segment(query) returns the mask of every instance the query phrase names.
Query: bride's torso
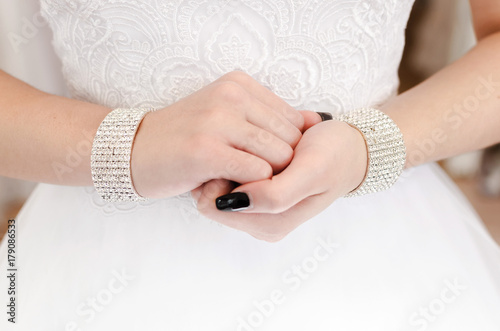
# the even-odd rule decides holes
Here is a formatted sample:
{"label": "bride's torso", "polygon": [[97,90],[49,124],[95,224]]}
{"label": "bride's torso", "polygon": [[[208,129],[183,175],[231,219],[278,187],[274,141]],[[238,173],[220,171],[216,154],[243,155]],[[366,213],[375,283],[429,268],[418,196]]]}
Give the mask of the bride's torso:
{"label": "bride's torso", "polygon": [[[352,199],[339,199],[281,241],[270,245],[246,234],[212,222],[200,215],[188,194],[136,204],[106,204],[92,188],[40,184],[17,218],[23,265],[19,300],[22,304],[22,330],[58,330],[74,328],[85,330],[362,330],[416,330],[420,324],[433,330],[498,330],[500,253],[461,194],[435,166],[421,166],[406,173],[391,190]],[[412,0],[325,0],[201,1],[129,0],[42,0],[43,11],[55,32],[55,46],[64,63],[65,75],[74,96],[110,106],[165,105],[198,89],[229,70],[242,69],[298,107],[337,112],[382,102],[397,88],[397,69],[404,42],[403,33]],[[0,249],[6,267],[7,245],[5,241]],[[263,319],[245,328],[242,323],[254,323],[253,315]],[[7,288],[6,277],[0,278],[0,288]],[[432,321],[420,311],[431,311]]]}
{"label": "bride's torso", "polygon": [[365,106],[379,104],[395,93],[398,85],[397,71],[404,44],[404,31],[413,0],[335,0],[329,1],[307,0],[254,0],[170,1],[150,0],[132,1],[76,0],[42,0],[42,11],[54,31],[54,46],[63,63],[65,77],[73,97],[113,107],[144,106],[163,107],[197,90],[225,73],[235,70],[245,71],[297,108],[339,112]]}

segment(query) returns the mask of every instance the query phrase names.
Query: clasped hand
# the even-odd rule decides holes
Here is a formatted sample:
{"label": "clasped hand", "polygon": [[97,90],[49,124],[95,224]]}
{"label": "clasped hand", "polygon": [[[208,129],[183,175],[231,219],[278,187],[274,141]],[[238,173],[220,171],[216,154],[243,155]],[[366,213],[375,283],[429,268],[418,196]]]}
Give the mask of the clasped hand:
{"label": "clasped hand", "polygon": [[[320,115],[311,111],[297,111],[273,93],[242,72],[232,72],[165,109],[149,114],[143,121],[136,137],[132,157],[132,174],[136,190],[143,196],[157,198],[171,196],[191,190],[201,213],[215,221],[246,232],[259,239],[274,242],[280,240],[297,227],[327,207],[336,199],[356,188],[362,180],[366,171],[367,157],[363,138],[357,130],[342,122],[334,121],[321,122]],[[248,196],[250,203],[248,208],[235,212],[222,211],[216,208],[215,202],[218,197],[240,191]]]}

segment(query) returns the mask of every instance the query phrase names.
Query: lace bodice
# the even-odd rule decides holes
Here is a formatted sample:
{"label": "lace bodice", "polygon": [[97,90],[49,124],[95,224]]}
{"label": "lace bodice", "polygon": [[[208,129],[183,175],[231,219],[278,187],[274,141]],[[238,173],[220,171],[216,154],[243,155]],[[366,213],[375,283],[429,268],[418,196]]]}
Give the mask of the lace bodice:
{"label": "lace bodice", "polygon": [[243,70],[268,87],[296,108],[340,112],[359,107],[380,104],[395,92],[398,86],[397,71],[404,44],[404,31],[413,0],[198,0],[177,0],[171,1],[149,0],[42,0],[42,12],[53,28],[55,49],[62,60],[65,78],[73,97],[113,107],[153,106],[163,107],[195,91],[229,71]]}

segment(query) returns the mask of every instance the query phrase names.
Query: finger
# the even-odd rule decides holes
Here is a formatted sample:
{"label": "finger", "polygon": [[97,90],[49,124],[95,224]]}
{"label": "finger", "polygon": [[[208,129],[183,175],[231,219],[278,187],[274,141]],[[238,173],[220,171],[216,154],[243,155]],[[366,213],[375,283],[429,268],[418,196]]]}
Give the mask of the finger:
{"label": "finger", "polygon": [[197,208],[204,216],[208,218],[235,229],[250,233],[255,233],[259,232],[257,229],[262,226],[262,222],[255,222],[260,217],[256,214],[248,215],[233,213],[228,213],[217,209],[214,202],[215,202],[216,197],[227,194],[234,189],[234,185],[230,181],[222,179],[214,179],[216,180],[211,180],[204,184],[197,202]]}
{"label": "finger", "polygon": [[191,194],[192,198],[196,201],[198,201],[202,193],[205,183],[203,183],[203,184],[192,190],[191,189]]}
{"label": "finger", "polygon": [[301,114],[269,89],[263,86],[249,75],[240,71],[234,71],[219,78],[219,81],[228,80],[235,82],[246,89],[248,93],[249,93],[257,99],[268,106],[276,112],[282,115],[290,122],[302,132],[304,124],[304,119]]}
{"label": "finger", "polygon": [[302,132],[304,132],[313,126],[317,124],[322,122],[322,118],[321,117],[317,112],[311,111],[310,111],[303,110],[299,111],[302,115],[304,119],[304,124]]}
{"label": "finger", "polygon": [[241,150],[236,149],[226,145],[221,147],[221,150],[213,154],[213,157],[209,158],[206,165],[210,169],[218,169],[210,174],[208,180],[213,179],[225,179],[239,183],[246,183],[260,180],[271,177],[273,173],[273,170],[270,164],[263,159],[259,157]]}
{"label": "finger", "polygon": [[269,179],[248,183],[237,188],[233,192],[243,192],[247,194],[250,200],[251,207],[241,212],[246,213],[270,213],[275,214],[284,212],[308,197],[323,193],[328,189],[327,185],[323,181],[320,174],[315,169],[315,156],[311,153],[306,152],[302,153],[297,153],[287,168],[279,174]]}
{"label": "finger", "polygon": [[227,128],[225,133],[229,138],[229,142],[234,147],[243,151],[247,152],[264,160],[271,165],[274,173],[279,173],[289,164],[293,156],[293,150],[291,146],[271,133],[249,123],[244,123],[239,127]]}
{"label": "finger", "polygon": [[247,120],[251,123],[273,134],[280,139],[287,143],[294,149],[301,137],[301,131],[296,127],[281,114],[272,110],[270,107],[257,100],[252,104],[247,106],[251,107],[251,109],[245,111]]}
{"label": "finger", "polygon": [[[304,200],[289,210],[282,214],[236,213],[230,213],[218,210],[214,203],[217,196],[224,195],[234,189],[234,185],[231,185],[231,182],[223,180],[211,180],[203,185],[203,189],[198,200],[197,205],[198,210],[206,217],[226,226],[243,231],[258,239],[273,242],[279,241],[305,221],[326,207],[328,200],[320,196],[315,196]],[[320,205],[320,210],[317,209]]]}
{"label": "finger", "polygon": [[197,194],[198,209],[201,211],[205,211],[208,208],[214,208],[213,203],[216,196],[223,194],[227,194],[237,186],[233,182],[225,179],[213,179],[203,184],[198,191]]}
{"label": "finger", "polygon": [[243,231],[260,240],[264,240],[270,242],[275,242],[280,240],[307,220],[314,216],[327,207],[331,203],[331,199],[326,194],[322,194],[309,197],[303,200],[288,210],[281,214],[245,213],[232,213],[216,210],[214,200],[216,196],[226,193],[231,190],[231,186],[221,181],[213,180],[206,184],[198,202],[198,210],[206,217],[226,226]]}

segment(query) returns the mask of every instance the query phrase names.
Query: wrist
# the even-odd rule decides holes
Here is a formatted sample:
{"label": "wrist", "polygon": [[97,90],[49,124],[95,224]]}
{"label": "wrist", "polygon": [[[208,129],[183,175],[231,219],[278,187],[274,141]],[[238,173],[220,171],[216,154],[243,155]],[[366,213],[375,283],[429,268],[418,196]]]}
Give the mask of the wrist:
{"label": "wrist", "polygon": [[377,109],[369,108],[362,108],[340,116],[336,119],[347,123],[355,129],[360,132],[365,142],[367,151],[368,165],[365,178],[360,186],[344,197],[353,197],[366,194],[373,193],[388,189],[396,182],[404,168],[406,160],[406,150],[402,134],[396,123],[386,114]]}
{"label": "wrist", "polygon": [[129,108],[119,108],[110,112],[101,123],[93,140],[91,158],[91,169],[94,186],[104,200],[110,202],[133,201],[142,201],[147,199],[138,194],[133,184],[131,172],[131,157],[133,145],[138,128],[144,117],[153,109]]}
{"label": "wrist", "polygon": [[349,144],[345,144],[347,155],[350,155],[349,161],[346,165],[348,172],[351,175],[346,177],[345,189],[342,193],[347,194],[355,190],[362,185],[366,177],[368,166],[368,154],[365,140],[361,132],[347,123],[343,122],[340,122],[345,129],[345,135],[351,143]]}
{"label": "wrist", "polygon": [[145,116],[138,128],[132,149],[131,158],[131,176],[136,192],[141,196],[148,198],[161,198],[160,193],[156,191],[159,174],[154,170],[159,168],[155,163],[162,159],[157,156],[161,151],[157,149],[159,144],[155,144],[158,138],[157,133],[158,127],[157,123],[162,123],[161,115],[161,111],[152,112]]}

